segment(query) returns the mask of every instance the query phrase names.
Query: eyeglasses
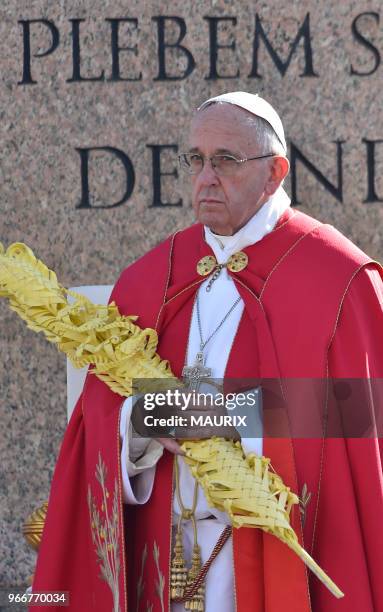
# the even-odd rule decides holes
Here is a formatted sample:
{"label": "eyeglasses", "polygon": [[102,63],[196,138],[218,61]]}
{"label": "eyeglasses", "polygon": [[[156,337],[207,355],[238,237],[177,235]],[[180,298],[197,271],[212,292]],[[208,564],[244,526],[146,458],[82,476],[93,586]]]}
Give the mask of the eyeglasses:
{"label": "eyeglasses", "polygon": [[276,156],[272,153],[264,155],[239,159],[232,155],[228,154],[218,154],[211,157],[205,157],[197,153],[183,153],[178,156],[178,158],[181,169],[192,175],[197,175],[202,171],[205,161],[210,160],[212,167],[217,175],[224,176],[235,174],[240,167],[240,165],[248,161],[262,159]]}

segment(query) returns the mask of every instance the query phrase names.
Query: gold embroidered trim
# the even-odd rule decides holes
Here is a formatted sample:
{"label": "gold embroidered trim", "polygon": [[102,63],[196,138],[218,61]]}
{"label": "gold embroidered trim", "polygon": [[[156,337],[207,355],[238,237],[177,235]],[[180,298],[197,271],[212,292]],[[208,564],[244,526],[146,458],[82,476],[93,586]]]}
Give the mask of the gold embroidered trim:
{"label": "gold embroidered trim", "polygon": [[[335,320],[333,331],[330,338],[326,353],[326,370],[325,375],[328,382],[329,377],[329,354],[335,335],[338,325],[342,308],[346,295],[353,280],[363,268],[371,264],[371,261],[362,264],[355,270],[348,282],[341,298]],[[313,553],[315,545],[316,532],[320,498],[321,488],[324,466],[324,458],[325,436],[326,432],[324,430],[323,435],[320,462],[320,467],[318,489],[314,518],[313,531],[310,551]],[[328,396],[329,390],[327,381],[326,394],[325,415],[327,415],[328,401]]]}
{"label": "gold embroidered trim", "polygon": [[91,531],[92,541],[94,545],[100,569],[100,578],[106,582],[111,591],[113,599],[113,612],[121,612],[119,597],[119,576],[120,570],[119,541],[120,535],[118,515],[118,484],[115,478],[115,482],[112,506],[109,510],[108,503],[111,494],[106,486],[107,474],[107,468],[101,457],[101,453],[99,453],[97,466],[96,464],[95,476],[100,485],[102,493],[102,499],[101,508],[98,507],[94,496],[92,495],[91,486],[88,484],[88,506],[90,515]]}
{"label": "gold embroidered trim", "polygon": [[272,275],[279,266],[290,253],[297,247],[300,242],[308,236],[319,227],[323,225],[322,223],[318,223],[309,231],[298,239],[283,255],[276,263],[272,269],[269,273],[265,281],[260,294],[260,300],[262,300],[262,297],[268,283]]}
{"label": "gold embroidered trim", "polygon": [[124,593],[124,600],[125,612],[127,612],[128,608],[127,586],[126,581],[127,574],[126,569],[126,549],[124,533],[123,514],[122,475],[120,445],[120,428],[121,414],[124,401],[120,403],[119,410],[117,430],[117,443],[116,441],[117,456],[118,472],[117,477],[119,497],[118,496],[120,526],[122,559],[123,573],[122,577]]}
{"label": "gold embroidered trim", "polygon": [[300,500],[299,502],[302,525],[303,527],[305,524],[307,511],[307,507],[310,501],[312,496],[312,492],[308,492],[307,485],[306,483],[303,484]]}
{"label": "gold embroidered trim", "polygon": [[159,321],[162,310],[164,305],[166,301],[166,297],[170,281],[172,265],[172,260],[174,245],[175,240],[176,236],[179,232],[178,231],[173,234],[171,241],[169,252],[168,263],[168,272],[163,295],[163,301],[158,314],[154,328],[157,331]]}
{"label": "gold embroidered trim", "polygon": [[136,611],[138,612],[140,601],[142,598],[145,587],[144,576],[144,571],[148,552],[147,551],[147,544],[145,543],[141,558],[141,569],[137,584],[136,591],[137,602],[136,605]]}
{"label": "gold embroidered trim", "polygon": [[157,579],[155,584],[157,596],[159,597],[161,608],[161,612],[165,612],[163,593],[164,595],[165,578],[163,573],[161,572],[159,564],[159,557],[160,553],[159,548],[155,540],[154,542],[153,547],[153,556],[156,566],[158,579]]}

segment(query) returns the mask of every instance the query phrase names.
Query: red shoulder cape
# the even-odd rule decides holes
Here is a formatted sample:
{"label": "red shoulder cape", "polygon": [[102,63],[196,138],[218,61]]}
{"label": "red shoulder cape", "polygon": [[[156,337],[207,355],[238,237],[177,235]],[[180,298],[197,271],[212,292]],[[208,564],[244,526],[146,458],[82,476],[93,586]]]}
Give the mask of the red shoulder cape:
{"label": "red shoulder cape", "polygon": [[[119,417],[123,399],[90,374],[68,427],[53,478],[47,519],[35,574],[34,591],[70,591],[73,612],[146,610],[149,601],[155,612],[169,609],[169,580],[172,495],[172,457],[166,452],[158,464],[152,497],[144,506],[124,508],[121,495]],[[304,482],[312,493],[303,534],[298,511],[293,513],[292,522],[303,544],[346,594],[344,600],[336,600],[313,576],[307,577],[305,567],[289,549],[274,538],[256,530],[244,529],[234,531],[233,538],[236,579],[236,604],[238,612],[308,612],[344,612],[356,609],[371,612],[383,606],[383,590],[376,574],[383,565],[383,536],[380,524],[383,513],[382,466],[376,440],[264,438],[264,454],[271,457],[274,468],[295,491],[301,491]],[[301,213],[288,211],[273,232],[246,250],[250,265],[232,277],[246,305],[226,369],[227,378],[308,378],[325,379],[338,373],[331,372],[330,355],[345,299],[352,281],[365,266],[373,266],[367,256],[330,226],[325,226]],[[159,333],[159,354],[170,361],[176,376],[183,367],[194,294],[202,280],[196,272],[196,262],[211,251],[203,238],[203,227],[197,224],[170,238],[124,271],[111,296],[123,314],[138,314],[140,327],[156,327]],[[366,377],[365,370],[350,368],[339,376]]]}

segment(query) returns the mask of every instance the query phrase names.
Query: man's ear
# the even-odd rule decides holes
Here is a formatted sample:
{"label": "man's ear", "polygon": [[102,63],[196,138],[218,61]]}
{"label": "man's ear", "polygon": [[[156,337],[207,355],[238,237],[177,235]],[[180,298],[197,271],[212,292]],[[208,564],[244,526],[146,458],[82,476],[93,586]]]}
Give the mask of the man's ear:
{"label": "man's ear", "polygon": [[280,156],[276,156],[270,160],[270,174],[265,188],[265,192],[269,195],[272,195],[277,189],[288,174],[290,167],[289,161],[286,157]]}

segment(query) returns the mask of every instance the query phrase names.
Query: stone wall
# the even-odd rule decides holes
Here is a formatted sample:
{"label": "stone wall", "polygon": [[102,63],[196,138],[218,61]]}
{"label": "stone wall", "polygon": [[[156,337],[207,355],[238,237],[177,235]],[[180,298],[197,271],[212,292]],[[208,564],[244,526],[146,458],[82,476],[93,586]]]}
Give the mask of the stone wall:
{"label": "stone wall", "polygon": [[[259,92],[275,106],[284,121],[292,166],[291,179],[286,183],[295,205],[324,221],[334,224],[374,258],[383,257],[383,178],[383,139],[381,91],[382,16],[378,3],[294,0],[283,5],[276,0],[261,1],[157,2],[106,0],[51,2],[40,0],[3,1],[1,8],[1,36],[0,130],[2,134],[1,159],[0,240],[7,245],[15,241],[25,241],[57,274],[63,285],[113,284],[121,269],[176,229],[189,224],[193,219],[187,180],[177,172],[176,153],[184,147],[190,113],[206,98],[232,89]],[[33,570],[34,554],[24,545],[20,530],[23,518],[46,498],[64,427],[66,410],[65,359],[41,337],[29,332],[18,318],[0,302],[1,363],[0,370],[2,430],[0,446],[1,468],[1,525],[0,588],[21,587]]]}

